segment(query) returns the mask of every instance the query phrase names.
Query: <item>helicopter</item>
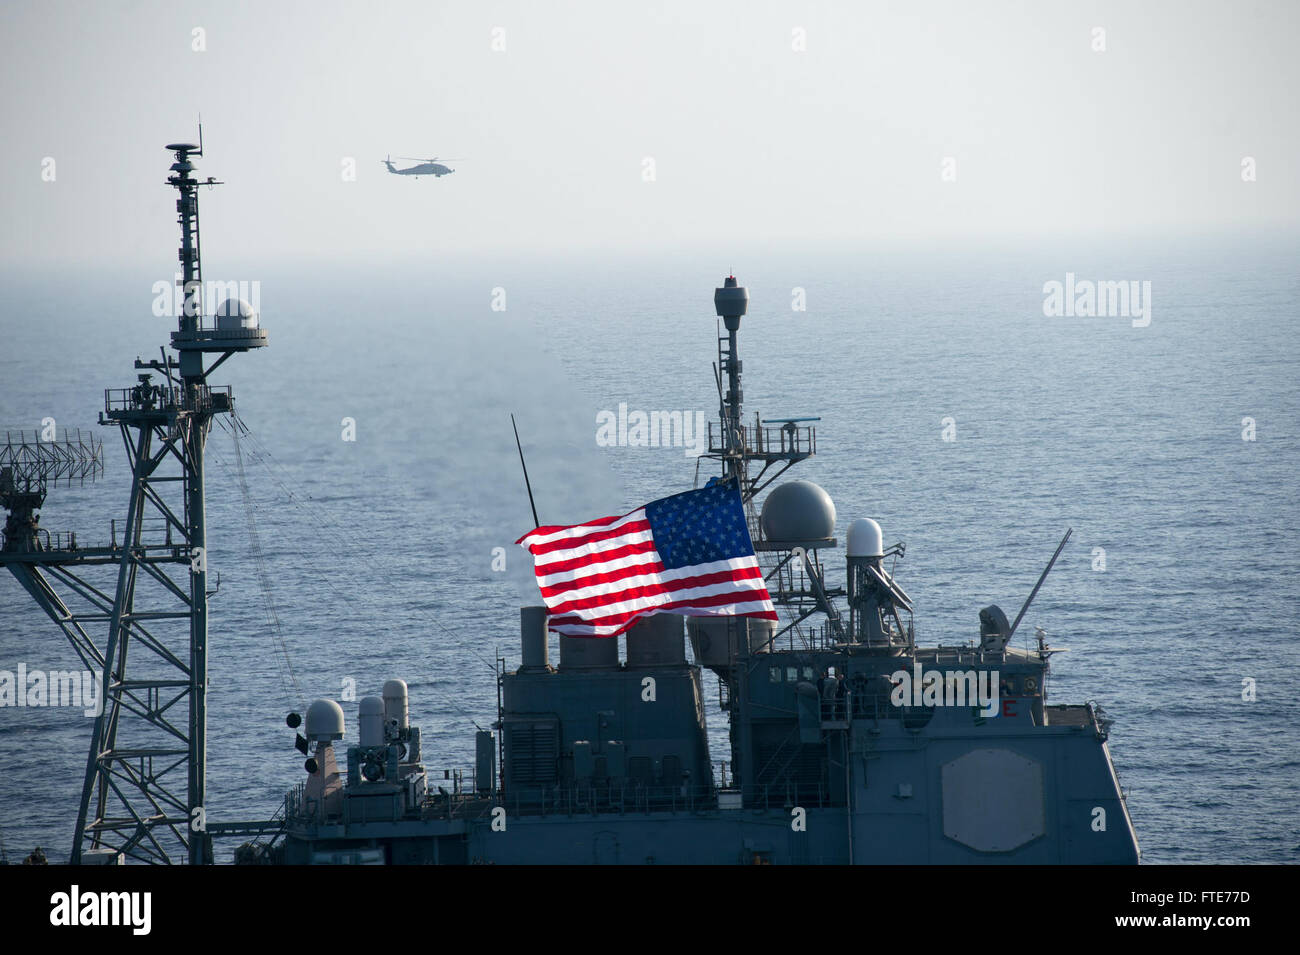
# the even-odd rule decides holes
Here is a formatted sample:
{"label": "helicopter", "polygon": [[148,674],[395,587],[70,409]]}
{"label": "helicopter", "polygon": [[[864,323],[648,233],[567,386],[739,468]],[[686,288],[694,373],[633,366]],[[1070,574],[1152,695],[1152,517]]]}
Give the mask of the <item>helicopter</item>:
{"label": "helicopter", "polygon": [[405,176],[413,176],[432,175],[439,178],[456,171],[441,163],[456,160],[441,160],[437,158],[425,159],[417,159],[410,157],[398,157],[398,161],[410,161],[418,164],[406,169],[395,168],[389,156],[383,162],[389,173]]}

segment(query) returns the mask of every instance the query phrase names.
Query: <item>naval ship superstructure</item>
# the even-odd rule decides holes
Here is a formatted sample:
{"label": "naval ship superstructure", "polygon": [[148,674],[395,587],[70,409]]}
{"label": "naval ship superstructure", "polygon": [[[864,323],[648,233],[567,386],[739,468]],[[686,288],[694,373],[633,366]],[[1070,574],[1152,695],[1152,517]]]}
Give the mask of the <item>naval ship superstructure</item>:
{"label": "naval ship superstructure", "polygon": [[[408,684],[397,678],[358,702],[356,744],[345,743],[346,719],[340,703],[323,699],[288,717],[307,774],[272,820],[221,822],[206,803],[208,596],[204,444],[213,423],[235,414],[231,391],[208,378],[229,357],[268,345],[256,311],[240,300],[203,315],[197,192],[194,158],[203,154],[201,142],[169,144],[181,237],[181,313],[170,343],[179,357],[136,362],[137,385],[106,392],[102,424],[120,429],[132,468],[128,515],[102,547],[41,528],[37,512],[55,482],[92,479],[102,471],[102,445],[93,438],[9,438],[0,449],[0,502],[8,513],[0,543],[0,561],[63,632],[101,687],[70,857],[75,864],[214,862],[213,839],[251,838],[234,851],[237,863],[346,864],[1137,863],[1139,848],[1107,746],[1108,722],[1093,704],[1049,705],[1045,696],[1050,647],[1019,651],[1009,643],[1017,628],[996,606],[980,610],[978,634],[958,646],[916,646],[910,599],[885,562],[903,556],[902,544],[884,548],[880,526],[865,517],[847,526],[843,587],[828,580],[837,517],[829,494],[810,481],[775,481],[817,451],[814,419],[743,420],[738,334],[749,296],[732,276],[714,294],[720,329],[715,381],[720,415],[704,456],[742,495],[752,542],[780,618],[646,616],[619,639],[558,636],[558,662],[551,661],[546,607],[520,608],[521,664],[498,672],[497,720],[476,734],[474,767],[465,771],[425,767],[419,729],[409,722]],[[721,760],[710,752],[704,670],[715,673],[731,751]],[[109,640],[102,651],[90,631],[106,622]]]}
{"label": "naval ship superstructure", "polygon": [[[521,666],[499,674],[497,721],[477,733],[473,770],[429,774],[422,761],[418,729],[409,725],[407,685],[398,679],[359,703],[359,742],[347,748],[342,771],[332,749],[345,730],[344,711],[335,701],[317,700],[306,712],[307,781],[286,796],[283,841],[270,853],[244,847],[246,861],[269,859],[295,864],[417,863],[484,864],[872,864],[929,863],[1134,864],[1140,860],[1137,839],[1107,746],[1109,722],[1094,704],[1048,705],[1045,691],[1051,653],[1040,632],[1034,651],[1010,645],[1016,627],[996,605],[980,610],[978,636],[960,645],[923,648],[915,644],[911,601],[884,562],[903,555],[903,544],[886,548],[877,522],[861,518],[847,525],[843,587],[828,583],[825,554],[836,549],[834,505],[826,491],[808,481],[787,481],[764,493],[786,470],[816,453],[815,419],[743,420],[738,338],[749,295],[731,276],[715,292],[715,309],[724,326],[715,373],[720,413],[705,456],[741,488],[752,539],[781,618],[644,616],[627,632],[622,659],[618,639],[559,636],[558,666],[550,660],[545,606],[520,608]],[[720,706],[730,723],[730,759],[714,762],[709,746],[704,669],[717,674]]]}

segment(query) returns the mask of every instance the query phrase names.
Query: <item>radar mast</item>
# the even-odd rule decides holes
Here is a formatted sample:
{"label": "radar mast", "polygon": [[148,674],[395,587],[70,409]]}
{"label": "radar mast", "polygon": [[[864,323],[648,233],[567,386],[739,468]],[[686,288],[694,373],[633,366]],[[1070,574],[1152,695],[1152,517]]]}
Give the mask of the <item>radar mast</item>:
{"label": "radar mast", "polygon": [[[98,442],[68,441],[33,451],[10,441],[6,454],[21,466],[5,469],[14,490],[1,501],[11,512],[0,560],[63,631],[100,685],[100,709],[92,729],[70,862],[117,863],[125,858],[152,863],[213,861],[206,806],[206,696],[208,680],[208,566],[205,501],[205,443],[215,417],[235,410],[230,387],[210,385],[208,375],[232,355],[269,344],[256,312],[242,300],[230,299],[209,318],[203,314],[198,192],[201,185],[218,185],[216,179],[197,180],[191,157],[203,155],[201,144],[169,143],[174,159],[167,183],[176,189],[182,271],[178,323],[170,338],[179,358],[134,362],[138,380],[132,387],[107,390],[99,424],[119,427],[132,470],[126,519],[112,521],[108,543],[84,547],[73,534],[39,534],[31,511],[43,501],[45,477],[94,477],[102,466]],[[107,647],[101,655],[87,629],[108,622]],[[113,568],[114,582],[92,581],[87,568]],[[66,602],[53,583],[63,583],[71,593]]]}

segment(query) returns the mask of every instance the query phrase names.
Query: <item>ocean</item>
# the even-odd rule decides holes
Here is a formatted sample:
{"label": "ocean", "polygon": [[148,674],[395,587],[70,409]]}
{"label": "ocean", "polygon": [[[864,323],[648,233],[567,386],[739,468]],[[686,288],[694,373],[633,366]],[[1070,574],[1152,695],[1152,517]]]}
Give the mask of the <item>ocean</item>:
{"label": "ocean", "polygon": [[[1013,618],[1067,526],[1075,533],[1015,637],[1018,644],[1040,625],[1057,648],[1048,688],[1051,703],[1098,701],[1112,720],[1111,749],[1146,863],[1300,862],[1300,544],[1296,487],[1300,464],[1300,243],[1281,236],[1098,243],[996,243],[830,251],[760,246],[716,261],[687,253],[268,266],[207,277],[257,280],[270,348],[232,358],[213,377],[232,386],[247,436],[215,427],[208,441],[209,574],[221,584],[210,603],[209,820],[267,819],[305,774],[283,716],[322,696],[377,694],[386,678],[406,679],[430,774],[473,765],[474,730],[495,720],[494,659],[518,665],[518,606],[538,602],[528,555],[512,543],[533,525],[509,420],[516,414],[541,522],[566,524],[624,511],[693,485],[696,463],[688,448],[611,446],[597,440],[598,416],[620,409],[716,415],[714,290],[732,266],[751,298],[740,339],[747,417],[817,416],[817,455],[788,474],[820,483],[836,502],[840,540],[850,519],[870,516],[907,549],[895,572],[915,603],[919,645],[976,640],[979,608],[996,602]],[[7,274],[0,323],[0,429],[83,428],[104,439],[106,474],[93,485],[51,488],[41,525],[98,544],[125,515],[126,460],[117,431],[94,424],[106,388],[134,384],[133,357],[156,358],[172,322],[151,314],[152,283],[170,274],[144,268],[74,275]],[[74,707],[0,707],[0,839],[11,863],[41,844],[55,861],[69,854],[92,721]],[[0,578],[0,671],[77,669],[70,644],[8,573]],[[1150,282],[1149,317],[1044,315],[1045,282]],[[713,758],[729,759],[715,678],[706,673]],[[843,555],[824,554],[832,584],[843,581]]]}

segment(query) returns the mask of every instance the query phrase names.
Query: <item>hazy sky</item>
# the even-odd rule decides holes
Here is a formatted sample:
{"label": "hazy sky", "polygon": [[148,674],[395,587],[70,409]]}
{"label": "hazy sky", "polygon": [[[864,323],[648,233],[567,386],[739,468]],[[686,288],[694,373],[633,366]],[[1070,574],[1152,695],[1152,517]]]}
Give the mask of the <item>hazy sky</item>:
{"label": "hazy sky", "polygon": [[[218,204],[204,199],[205,242],[262,261],[436,257],[457,252],[719,249],[738,243],[894,242],[959,237],[1187,232],[1296,226],[1299,219],[1300,5],[1293,2],[978,2],[817,3],[693,2],[129,3],[56,3],[9,0],[0,8],[1,136],[0,261],[5,265],[157,260],[177,239],[164,143],[192,137],[201,110],[208,153],[199,169],[226,181]],[[439,180],[390,177],[379,162],[388,155],[454,157],[455,175]],[[1255,157],[1257,182],[1242,182],[1242,158]],[[343,158],[356,159],[357,181],[342,180]],[[41,180],[45,157],[55,159],[55,182]],[[195,52],[194,28],[202,28],[206,50]]]}

